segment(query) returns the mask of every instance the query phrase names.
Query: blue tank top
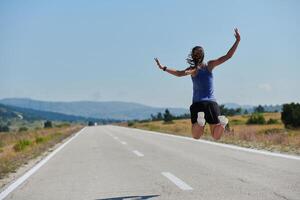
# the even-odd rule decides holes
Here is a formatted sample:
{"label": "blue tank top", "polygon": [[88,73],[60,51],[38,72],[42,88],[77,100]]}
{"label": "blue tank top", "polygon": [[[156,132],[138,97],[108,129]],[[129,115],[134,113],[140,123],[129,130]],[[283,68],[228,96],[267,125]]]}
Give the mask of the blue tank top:
{"label": "blue tank top", "polygon": [[192,77],[193,85],[193,104],[194,102],[207,101],[216,101],[216,98],[214,97],[213,82],[213,74],[208,70],[206,62],[205,64],[204,62],[204,66],[197,70],[197,73],[195,77],[191,76]]}

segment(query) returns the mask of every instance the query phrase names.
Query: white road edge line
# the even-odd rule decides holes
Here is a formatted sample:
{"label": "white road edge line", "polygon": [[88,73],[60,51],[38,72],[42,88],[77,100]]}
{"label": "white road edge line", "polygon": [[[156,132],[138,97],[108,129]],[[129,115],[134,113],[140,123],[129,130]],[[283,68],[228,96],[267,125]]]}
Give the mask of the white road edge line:
{"label": "white road edge line", "polygon": [[162,172],[162,176],[163,175],[169,179],[171,181],[177,186],[181,189],[184,190],[193,190],[193,188],[184,182],[180,179],[169,172]]}
{"label": "white road edge line", "polygon": [[137,156],[142,157],[145,155],[140,152],[136,150],[134,150],[133,153],[135,153]]}
{"label": "white road edge line", "polygon": [[289,155],[285,154],[272,152],[264,150],[251,149],[249,148],[237,146],[236,145],[226,144],[209,141],[201,139],[197,140],[192,138],[186,137],[184,136],[172,135],[168,133],[162,133],[151,131],[144,130],[135,128],[131,128],[116,126],[114,126],[114,127],[137,130],[140,131],[152,134],[162,135],[162,136],[179,138],[181,139],[190,140],[194,142],[199,142],[214,145],[229,148],[237,150],[249,152],[254,153],[263,154],[265,155],[278,157],[296,160],[300,160],[300,156]]}
{"label": "white road edge line", "polygon": [[38,163],[32,168],[14,182],[8,186],[5,190],[0,193],[0,200],[2,200],[10,193],[14,190],[20,185],[33,174],[40,168],[51,158],[63,148],[70,142],[78,136],[86,127],[85,127],[78,132],[71,138],[63,144],[60,146],[45,158]]}

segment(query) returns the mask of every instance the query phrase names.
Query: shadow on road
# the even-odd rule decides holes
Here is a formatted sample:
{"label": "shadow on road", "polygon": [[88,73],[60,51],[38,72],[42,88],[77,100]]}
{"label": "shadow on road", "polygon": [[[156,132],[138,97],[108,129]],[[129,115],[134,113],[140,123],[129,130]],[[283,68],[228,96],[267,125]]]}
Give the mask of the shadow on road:
{"label": "shadow on road", "polygon": [[159,195],[148,195],[146,196],[131,196],[115,197],[111,198],[97,199],[95,200],[139,200],[152,199],[150,198],[161,196]]}

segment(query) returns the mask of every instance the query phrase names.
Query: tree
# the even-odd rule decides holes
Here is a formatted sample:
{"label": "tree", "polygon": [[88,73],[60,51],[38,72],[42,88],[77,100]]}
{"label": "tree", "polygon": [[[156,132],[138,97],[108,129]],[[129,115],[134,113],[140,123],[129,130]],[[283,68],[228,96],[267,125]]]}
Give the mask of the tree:
{"label": "tree", "polygon": [[52,122],[48,120],[45,122],[44,123],[44,128],[52,128]]}
{"label": "tree", "polygon": [[190,117],[190,113],[186,113],[178,116],[174,116],[174,119],[189,119]]}
{"label": "tree", "polygon": [[227,116],[233,116],[239,114],[241,114],[242,109],[240,108],[232,109],[234,108],[226,108],[225,105],[221,105],[219,106],[221,114]]}
{"label": "tree", "polygon": [[156,121],[157,120],[155,115],[151,114],[151,119],[152,121]]}
{"label": "tree", "polygon": [[90,121],[88,122],[88,126],[94,126],[94,122]]}
{"label": "tree", "polygon": [[236,114],[241,114],[242,110],[241,108],[236,108],[235,111]]}
{"label": "tree", "polygon": [[157,115],[157,120],[163,120],[163,117],[161,112],[160,111]]}
{"label": "tree", "polygon": [[156,115],[151,114],[151,120],[154,121],[159,121],[163,120],[163,117],[161,112],[157,112],[159,113]]}
{"label": "tree", "polygon": [[164,122],[172,122],[173,117],[168,109],[166,109],[164,115],[164,120],[163,118]]}
{"label": "tree", "polygon": [[300,127],[300,104],[298,103],[292,103],[288,104],[284,104],[283,107],[281,114],[281,119],[283,122],[285,126],[285,127],[289,128],[289,127],[293,128]]}
{"label": "tree", "polygon": [[254,108],[254,112],[261,113],[265,112],[265,110],[263,106],[259,105],[259,106]]}

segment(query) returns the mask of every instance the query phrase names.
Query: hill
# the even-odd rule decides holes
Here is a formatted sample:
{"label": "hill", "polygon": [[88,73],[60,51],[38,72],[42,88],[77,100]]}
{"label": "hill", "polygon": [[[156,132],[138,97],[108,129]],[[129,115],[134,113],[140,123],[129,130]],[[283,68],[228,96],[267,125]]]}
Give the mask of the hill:
{"label": "hill", "polygon": [[32,109],[24,108],[13,106],[9,106],[1,104],[0,105],[0,121],[9,121],[16,118],[29,121],[41,120],[62,121],[72,122],[76,122],[83,121],[81,122],[92,121],[96,121],[100,123],[105,123],[116,122],[116,120],[103,119],[89,118],[78,116],[69,115],[52,112],[42,111]]}
{"label": "hill", "polygon": [[[65,102],[57,102],[41,101],[24,98],[8,98],[0,100],[0,103],[7,105],[20,107],[43,111],[47,111],[65,114],[70,115],[80,116],[89,118],[106,119],[106,118],[119,120],[123,120],[144,119],[150,118],[151,114],[156,114],[159,112],[164,112],[166,108],[160,108],[148,106],[136,103],[114,101],[102,102],[85,101]],[[189,112],[189,109],[177,108],[168,108],[172,114],[176,115],[180,115]]]}

